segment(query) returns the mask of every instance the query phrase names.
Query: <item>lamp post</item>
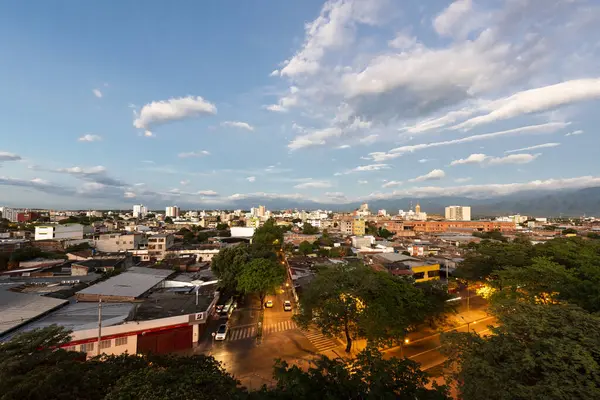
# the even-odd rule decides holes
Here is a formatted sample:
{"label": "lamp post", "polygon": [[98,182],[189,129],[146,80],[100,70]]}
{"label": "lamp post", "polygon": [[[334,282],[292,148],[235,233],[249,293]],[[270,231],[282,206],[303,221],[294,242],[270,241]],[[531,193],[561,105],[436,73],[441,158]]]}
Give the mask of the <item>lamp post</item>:
{"label": "lamp post", "polygon": [[401,344],[401,357],[404,358],[404,344],[408,344],[410,343],[410,339],[409,338],[405,338]]}

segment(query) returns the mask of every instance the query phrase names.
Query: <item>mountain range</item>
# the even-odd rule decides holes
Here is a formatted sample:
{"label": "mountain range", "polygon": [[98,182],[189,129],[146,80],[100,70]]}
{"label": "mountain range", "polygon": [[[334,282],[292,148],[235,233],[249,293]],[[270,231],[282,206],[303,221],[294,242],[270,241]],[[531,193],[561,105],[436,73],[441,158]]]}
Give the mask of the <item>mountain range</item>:
{"label": "mountain range", "polygon": [[[472,206],[472,216],[488,216],[517,214],[540,217],[548,217],[569,216],[574,217],[600,215],[600,186],[582,189],[569,189],[553,191],[529,191],[519,192],[507,195],[482,198],[461,197],[457,196],[434,197],[381,199],[369,201],[369,208],[373,211],[385,209],[392,214],[396,214],[401,209],[407,211],[419,203],[422,211],[431,214],[443,214],[446,206],[453,205]],[[261,197],[236,200],[234,209],[247,209],[261,205],[273,210],[290,209],[321,209],[337,211],[352,211],[359,207],[361,203],[322,203],[310,201],[298,201],[291,199],[266,199]]]}

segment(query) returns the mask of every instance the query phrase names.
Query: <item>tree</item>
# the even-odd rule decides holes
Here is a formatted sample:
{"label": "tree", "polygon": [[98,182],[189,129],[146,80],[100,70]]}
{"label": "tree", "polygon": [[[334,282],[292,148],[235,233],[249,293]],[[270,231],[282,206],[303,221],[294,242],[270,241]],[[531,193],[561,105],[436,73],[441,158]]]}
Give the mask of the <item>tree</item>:
{"label": "tree", "polygon": [[455,273],[455,277],[471,280],[482,280],[489,277],[498,271],[510,266],[517,267],[522,267],[530,264],[531,260],[534,255],[534,248],[531,243],[515,242],[507,243],[483,240],[481,243],[474,245],[472,251],[467,252],[463,261],[458,267]]}
{"label": "tree", "polygon": [[424,295],[423,305],[420,309],[421,314],[419,317],[432,328],[444,325],[448,320],[448,316],[451,314],[456,313],[456,303],[447,301],[454,296],[448,293],[446,286],[439,281],[426,281],[415,284],[415,285]]}
{"label": "tree", "polygon": [[118,379],[106,397],[107,400],[128,399],[147,399],[151,400],[170,399],[176,400],[189,398],[196,399],[247,399],[246,391],[239,387],[239,382],[224,369],[219,362],[210,356],[200,355],[188,356],[190,357],[166,356],[147,356],[148,363],[142,368],[138,368],[125,376]]}
{"label": "tree", "polygon": [[298,223],[302,222],[302,219],[298,218],[293,218],[291,222],[294,224],[298,224]]}
{"label": "tree", "polygon": [[305,255],[309,254],[313,252],[313,246],[310,242],[306,241],[304,241],[299,244],[299,251]]}
{"label": "tree", "polygon": [[382,237],[386,239],[390,238],[394,236],[394,233],[393,233],[385,228],[381,227],[380,227],[378,231],[378,236]]}
{"label": "tree", "polygon": [[494,306],[491,311],[499,318],[500,326],[491,328],[492,334],[484,338],[472,333],[454,333],[443,335],[443,351],[448,355],[461,398],[466,400],[477,399],[595,399],[600,397],[600,319],[574,306],[564,305],[544,305],[521,302],[504,302]]}
{"label": "tree", "polygon": [[425,386],[430,382],[426,373],[420,370],[416,362],[406,359],[400,360],[396,358],[383,359],[382,354],[375,349],[369,348],[359,353],[355,360],[345,361],[338,359],[330,359],[323,356],[315,361],[306,371],[297,366],[290,366],[287,362],[279,360],[276,362],[274,376],[277,382],[275,388],[269,391],[263,389],[262,398],[287,399],[401,399],[411,400],[415,399],[426,400],[449,399],[447,387],[434,386],[431,390]]}
{"label": "tree", "polygon": [[310,224],[311,223],[304,222],[302,230],[303,235],[304,234],[310,234],[310,235],[319,233],[319,229]]}
{"label": "tree", "polygon": [[593,239],[600,239],[600,233],[594,232],[588,232],[587,235],[588,238]]}
{"label": "tree", "polygon": [[283,242],[283,233],[281,229],[276,225],[274,219],[269,218],[262,227],[256,229],[252,239],[252,243],[256,245],[261,245],[273,251],[278,250]]}
{"label": "tree", "polygon": [[235,291],[238,286],[238,278],[245,264],[251,260],[250,250],[249,246],[242,244],[238,245],[222,248],[216,256],[212,259],[211,268],[212,270],[219,279],[219,287],[227,291]]}
{"label": "tree", "polygon": [[566,228],[568,229],[564,229],[562,232],[563,235],[572,234],[577,234],[577,230],[576,230],[572,228]]}
{"label": "tree", "polygon": [[346,351],[350,352],[354,338],[365,337],[372,344],[401,341],[412,324],[417,323],[420,313],[418,309],[424,305],[423,294],[408,281],[382,272],[377,272],[363,265],[345,265],[320,269],[302,296],[300,311],[294,318],[300,327],[306,329],[313,324],[326,336],[344,335],[347,343]]}
{"label": "tree", "polygon": [[220,231],[224,230],[228,230],[229,228],[229,226],[225,223],[219,223],[218,225],[217,223],[216,229]]}
{"label": "tree", "polygon": [[146,213],[145,219],[146,219],[150,220],[155,218],[155,214],[153,213],[148,213],[147,215]]}
{"label": "tree", "polygon": [[167,217],[169,216],[165,217],[164,222],[166,224],[173,224],[173,220],[172,217]]}
{"label": "tree", "polygon": [[261,305],[264,304],[266,295],[272,293],[284,283],[286,271],[284,267],[279,263],[273,260],[257,258],[244,265],[238,278],[238,290],[248,294],[254,293],[258,295]]}

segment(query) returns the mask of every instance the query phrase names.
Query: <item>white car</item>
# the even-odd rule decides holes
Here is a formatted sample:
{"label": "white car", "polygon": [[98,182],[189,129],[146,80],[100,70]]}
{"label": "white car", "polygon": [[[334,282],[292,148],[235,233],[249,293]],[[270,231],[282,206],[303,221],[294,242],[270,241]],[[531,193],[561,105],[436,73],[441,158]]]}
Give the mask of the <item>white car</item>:
{"label": "white car", "polygon": [[273,302],[272,300],[268,300],[265,304],[265,308],[272,308],[273,306]]}
{"label": "white car", "polygon": [[284,311],[292,311],[292,306],[290,301],[289,300],[285,300],[287,301],[284,301]]}
{"label": "white car", "polygon": [[215,340],[217,340],[221,341],[225,340],[228,332],[228,326],[225,324],[221,324],[223,325],[220,325],[215,335]]}

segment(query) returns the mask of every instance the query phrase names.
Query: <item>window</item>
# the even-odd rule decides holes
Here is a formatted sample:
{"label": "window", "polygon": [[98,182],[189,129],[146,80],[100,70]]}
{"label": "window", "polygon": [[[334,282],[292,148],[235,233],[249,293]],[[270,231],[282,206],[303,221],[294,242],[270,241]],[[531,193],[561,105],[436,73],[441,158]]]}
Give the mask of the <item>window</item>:
{"label": "window", "polygon": [[133,241],[129,241],[129,244],[133,244]]}
{"label": "window", "polygon": [[68,351],[75,352],[76,350],[76,346],[70,346],[62,348],[66,351]]}
{"label": "window", "polygon": [[108,340],[102,340],[100,343],[100,349],[104,349],[112,347],[111,346],[111,341],[110,339]]}
{"label": "window", "polygon": [[127,345],[128,337],[120,337],[115,339],[115,346],[118,346]]}
{"label": "window", "polygon": [[414,279],[418,280],[419,279],[424,279],[425,275],[424,277],[425,273],[423,272],[417,272],[419,273],[414,273],[413,275]]}
{"label": "window", "polygon": [[440,276],[440,271],[438,270],[434,270],[432,271],[428,271],[428,276],[429,278],[436,277]]}
{"label": "window", "polygon": [[80,351],[83,352],[90,352],[94,350],[94,343],[92,342],[84,344],[83,343],[80,347]]}
{"label": "window", "polygon": [[163,245],[157,245],[158,250],[159,249],[162,249],[163,247]]}

